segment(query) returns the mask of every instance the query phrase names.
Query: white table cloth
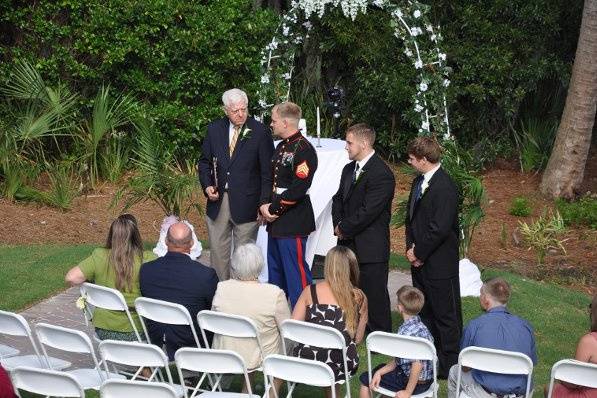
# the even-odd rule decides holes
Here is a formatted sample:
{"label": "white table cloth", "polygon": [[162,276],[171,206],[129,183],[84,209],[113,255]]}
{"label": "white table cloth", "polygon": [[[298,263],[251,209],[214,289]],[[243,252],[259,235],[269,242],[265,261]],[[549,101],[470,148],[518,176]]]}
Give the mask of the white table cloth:
{"label": "white table cloth", "polygon": [[[338,190],[342,169],[349,161],[344,140],[321,138],[321,147],[317,147],[317,138],[307,137],[316,150],[318,157],[318,164],[309,193],[313,207],[316,230],[309,235],[306,247],[305,258],[311,268],[315,254],[325,255],[329,249],[336,245],[337,239],[334,235],[331,215],[332,197]],[[268,239],[265,226],[261,226],[258,233],[257,243],[261,248],[267,264],[267,245]],[[267,265],[259,276],[261,281],[267,281]]]}

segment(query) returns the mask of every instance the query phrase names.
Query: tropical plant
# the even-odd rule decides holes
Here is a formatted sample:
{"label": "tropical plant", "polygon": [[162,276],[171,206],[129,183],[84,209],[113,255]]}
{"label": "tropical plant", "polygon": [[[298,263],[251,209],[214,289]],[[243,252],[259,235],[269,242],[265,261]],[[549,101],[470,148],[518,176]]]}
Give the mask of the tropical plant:
{"label": "tropical plant", "polygon": [[546,255],[549,250],[560,250],[564,253],[567,253],[563,244],[567,239],[558,239],[558,235],[565,231],[564,221],[558,211],[548,215],[545,210],[538,219],[531,223],[519,222],[519,228],[522,235],[529,247],[529,250],[534,249],[537,256],[537,260],[539,264],[543,264]]}
{"label": "tropical plant", "polygon": [[484,217],[485,213],[482,207],[486,200],[485,191],[481,178],[478,174],[478,170],[475,167],[476,163],[471,154],[463,149],[453,140],[445,140],[443,143],[444,153],[442,157],[442,166],[450,176],[459,189],[459,221],[461,233],[460,246],[460,255],[462,259],[467,257],[474,231]]}
{"label": "tropical plant", "polygon": [[547,163],[555,138],[557,130],[557,121],[549,119],[541,119],[534,117],[530,117],[520,122],[520,130],[514,132],[514,137],[516,145],[518,149],[521,171],[542,170]]}
{"label": "tropical plant", "polygon": [[44,203],[62,210],[68,210],[71,208],[73,199],[78,196],[82,187],[79,184],[79,180],[73,169],[73,165],[67,161],[63,163],[57,163],[53,165],[47,165],[47,171],[50,182],[49,190],[41,193],[41,197]]}
{"label": "tropical plant", "polygon": [[103,144],[111,137],[119,134],[118,129],[123,127],[131,122],[135,113],[137,104],[131,96],[126,94],[122,94],[114,96],[110,95],[110,85],[100,88],[93,102],[93,109],[90,120],[85,121],[80,128],[81,137],[84,143],[84,156],[88,169],[88,176],[91,187],[95,188],[97,182],[100,175],[99,162],[100,149],[103,149]]}
{"label": "tropical plant", "polygon": [[136,172],[128,181],[126,185],[117,192],[112,203],[113,207],[124,200],[124,211],[137,203],[150,200],[156,203],[163,211],[165,215],[175,215],[186,219],[191,209],[201,212],[197,196],[197,178],[194,166],[191,162],[182,164],[175,159],[172,149],[168,145],[160,131],[149,120],[140,120],[136,123],[137,129],[138,149],[133,152],[137,156],[133,161],[136,167]]}
{"label": "tropical plant", "polygon": [[125,137],[119,135],[115,135],[108,140],[103,151],[100,155],[100,162],[99,166],[102,177],[113,183],[117,181],[123,174],[127,166],[131,147],[128,142],[125,141]]}

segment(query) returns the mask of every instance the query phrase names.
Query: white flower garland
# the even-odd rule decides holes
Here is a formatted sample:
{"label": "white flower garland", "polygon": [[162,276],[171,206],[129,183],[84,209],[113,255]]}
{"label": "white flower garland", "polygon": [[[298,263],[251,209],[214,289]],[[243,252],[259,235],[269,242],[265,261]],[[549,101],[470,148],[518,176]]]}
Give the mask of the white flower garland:
{"label": "white flower garland", "polygon": [[291,4],[291,8],[283,17],[274,37],[262,52],[261,62],[263,73],[260,80],[261,84],[258,94],[258,102],[263,114],[267,113],[274,103],[289,99],[291,83],[294,66],[294,57],[300,46],[308,36],[312,25],[308,20],[314,14],[321,18],[325,13],[327,6],[335,7],[340,6],[344,15],[354,20],[359,13],[366,13],[367,7],[371,5],[388,11],[391,15],[395,36],[403,41],[405,48],[404,53],[412,62],[419,75],[413,100],[414,105],[412,111],[407,112],[407,118],[419,126],[418,133],[426,135],[434,132],[446,139],[451,138],[446,99],[446,89],[450,85],[449,74],[451,70],[446,64],[447,55],[440,50],[442,36],[439,30],[439,26],[435,27],[429,21],[428,14],[430,7],[415,0],[405,0],[399,7],[388,0],[294,0]]}

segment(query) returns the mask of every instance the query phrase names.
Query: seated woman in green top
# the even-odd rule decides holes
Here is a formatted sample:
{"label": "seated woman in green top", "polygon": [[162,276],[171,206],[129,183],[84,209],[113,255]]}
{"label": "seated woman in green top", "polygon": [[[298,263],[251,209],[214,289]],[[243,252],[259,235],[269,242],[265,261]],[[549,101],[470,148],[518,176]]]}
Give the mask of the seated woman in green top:
{"label": "seated woman in green top", "polygon": [[[91,255],[69,271],[64,279],[72,285],[79,285],[86,281],[118,290],[122,293],[129,307],[134,309],[134,300],[141,295],[139,285],[139,271],[144,259],[149,260],[155,259],[155,255],[150,252],[143,253],[143,244],[135,217],[129,214],[123,214],[113,221],[109,231],[105,248],[95,248]],[[125,313],[96,308],[93,315],[93,322],[97,336],[102,340],[109,339],[133,341],[138,339]],[[141,330],[138,318],[134,310],[131,314],[139,331]]]}

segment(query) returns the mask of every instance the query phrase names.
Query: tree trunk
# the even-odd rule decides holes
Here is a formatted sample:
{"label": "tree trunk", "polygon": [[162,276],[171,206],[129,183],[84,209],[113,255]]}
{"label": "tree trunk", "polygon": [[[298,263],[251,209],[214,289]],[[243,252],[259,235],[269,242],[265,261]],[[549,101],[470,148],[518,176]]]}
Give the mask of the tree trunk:
{"label": "tree trunk", "polygon": [[541,182],[541,192],[553,198],[561,197],[572,200],[577,194],[583,179],[585,166],[591,142],[592,131],[594,124],[597,106],[597,0],[585,0],[582,20],[572,75],[565,106],[552,152]]}

